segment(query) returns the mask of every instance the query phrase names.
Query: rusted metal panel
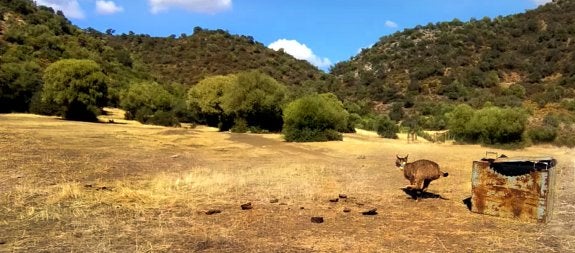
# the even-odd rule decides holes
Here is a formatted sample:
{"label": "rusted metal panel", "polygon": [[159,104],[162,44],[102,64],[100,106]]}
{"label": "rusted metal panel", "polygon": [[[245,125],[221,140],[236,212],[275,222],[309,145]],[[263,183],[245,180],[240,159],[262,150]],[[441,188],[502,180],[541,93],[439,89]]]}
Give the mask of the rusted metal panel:
{"label": "rusted metal panel", "polygon": [[550,220],[552,211],[555,191],[555,168],[556,160],[551,157],[517,157],[511,158],[486,159],[473,162],[472,179],[472,196],[471,211],[478,213],[518,219],[524,221],[540,222],[544,223]]}

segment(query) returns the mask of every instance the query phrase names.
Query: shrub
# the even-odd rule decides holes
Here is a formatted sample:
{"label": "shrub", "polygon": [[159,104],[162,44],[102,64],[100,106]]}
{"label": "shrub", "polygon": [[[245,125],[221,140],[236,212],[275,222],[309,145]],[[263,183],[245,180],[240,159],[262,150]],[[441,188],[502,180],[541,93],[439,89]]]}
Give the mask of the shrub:
{"label": "shrub", "polygon": [[173,127],[177,127],[181,126],[176,116],[175,112],[171,111],[155,111],[152,116],[147,119],[144,123],[149,124],[165,126]]}
{"label": "shrub", "polygon": [[141,83],[135,83],[130,86],[128,90],[124,91],[121,95],[121,99],[120,104],[122,108],[126,110],[125,118],[129,120],[134,119],[144,124],[150,124],[166,126],[175,126],[179,125],[177,116],[173,109],[176,105],[176,98],[160,85],[153,82],[145,82]]}
{"label": "shrub", "polygon": [[324,130],[306,128],[300,129],[296,129],[284,128],[284,136],[285,140],[291,142],[314,142],[333,141],[337,140],[341,141],[343,139],[342,134],[332,129]]}
{"label": "shrub", "polygon": [[342,140],[342,136],[339,132],[346,128],[349,116],[342,103],[332,94],[311,95],[298,99],[287,105],[284,111],[284,121],[283,130],[284,138],[288,141],[304,142],[309,141],[319,141]]}
{"label": "shrub", "polygon": [[575,99],[563,99],[561,102],[561,106],[566,109],[570,111],[575,112]]}
{"label": "shrub", "polygon": [[57,105],[42,100],[42,97],[41,92],[36,92],[32,97],[29,108],[30,113],[42,115],[57,115],[61,110],[61,108]]}
{"label": "shrub", "polygon": [[557,128],[549,126],[537,126],[539,127],[530,128],[527,132],[527,134],[530,139],[533,143],[550,143],[554,141],[557,136]]}
{"label": "shrub", "polygon": [[496,144],[517,143],[523,141],[523,134],[525,130],[528,115],[524,110],[516,108],[508,108],[488,107],[478,110],[474,110],[467,105],[459,105],[454,111],[449,114],[448,126],[450,131],[457,140],[475,143],[490,144]]}
{"label": "shrub", "polygon": [[568,125],[558,129],[557,136],[554,143],[557,145],[561,146],[565,146],[571,148],[575,147],[575,135],[573,135],[573,131],[575,131],[575,127],[572,125]]}
{"label": "shrub", "polygon": [[234,124],[232,128],[230,130],[235,133],[244,133],[248,132],[249,128],[246,120],[241,118],[237,118],[234,122]]}
{"label": "shrub", "polygon": [[383,116],[378,118],[376,124],[376,130],[379,136],[383,137],[384,138],[396,139],[398,138],[397,134],[399,131],[399,129],[395,122],[390,119],[387,117]]}
{"label": "shrub", "polygon": [[33,62],[7,63],[3,61],[0,65],[0,113],[16,111],[21,112],[29,111],[29,106],[36,92],[41,86],[41,70],[39,65]]}
{"label": "shrub", "polygon": [[401,120],[404,116],[404,113],[403,108],[404,104],[400,102],[394,102],[392,105],[392,107],[389,113],[389,118],[397,122]]}

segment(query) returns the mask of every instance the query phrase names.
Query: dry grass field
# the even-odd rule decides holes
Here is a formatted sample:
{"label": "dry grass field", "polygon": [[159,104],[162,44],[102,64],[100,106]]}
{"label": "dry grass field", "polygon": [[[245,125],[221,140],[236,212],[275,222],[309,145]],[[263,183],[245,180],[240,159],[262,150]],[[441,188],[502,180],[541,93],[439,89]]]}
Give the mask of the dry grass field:
{"label": "dry grass field", "polygon": [[[21,114],[0,115],[0,252],[575,252],[575,150],[543,146],[511,151],[471,145],[437,144],[422,141],[408,144],[404,137],[397,140],[382,139],[368,133],[346,134],[342,142],[316,143],[286,143],[276,134],[262,135],[221,133],[209,128],[164,128],[120,120],[121,115],[109,115],[116,123],[89,123],[64,121],[58,118]],[[471,196],[471,161],[482,158],[488,150],[509,155],[553,155],[558,161],[557,198],[553,220],[546,225],[525,223],[470,212],[462,201]],[[400,189],[408,183],[393,164],[397,153],[408,154],[411,159],[430,159],[439,163],[450,176],[432,182],[428,191],[442,196],[413,201]],[[311,223],[311,216],[324,216],[324,223]],[[365,216],[361,212],[377,207],[377,215]],[[251,201],[253,210],[241,210],[240,205]],[[347,198],[329,202],[340,194],[347,194]],[[205,212],[216,209],[222,212],[210,215]]]}

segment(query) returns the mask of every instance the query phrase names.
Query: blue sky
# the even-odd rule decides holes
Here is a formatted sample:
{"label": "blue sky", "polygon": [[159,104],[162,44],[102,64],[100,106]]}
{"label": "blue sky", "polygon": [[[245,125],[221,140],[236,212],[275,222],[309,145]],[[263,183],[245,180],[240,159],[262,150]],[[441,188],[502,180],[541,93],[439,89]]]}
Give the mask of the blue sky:
{"label": "blue sky", "polygon": [[36,0],[37,4],[49,6],[62,11],[75,24],[82,28],[92,27],[103,32],[110,28],[115,30],[117,34],[132,32],[164,37],[172,34],[179,35],[183,33],[191,35],[195,26],[210,29],[222,29],[234,34],[247,35],[271,48],[277,49],[282,48],[297,58],[307,60],[325,71],[330,65],[346,60],[355,55],[363,48],[371,46],[383,36],[408,28],[433,22],[449,21],[455,18],[464,21],[475,18],[503,16],[525,12],[551,0],[362,0],[170,0]]}

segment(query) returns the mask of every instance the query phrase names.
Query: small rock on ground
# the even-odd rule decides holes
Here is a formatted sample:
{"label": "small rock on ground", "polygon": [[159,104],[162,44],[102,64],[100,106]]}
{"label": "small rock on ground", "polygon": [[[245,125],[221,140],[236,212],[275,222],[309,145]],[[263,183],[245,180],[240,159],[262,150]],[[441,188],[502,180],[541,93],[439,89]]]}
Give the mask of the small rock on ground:
{"label": "small rock on ground", "polygon": [[242,210],[248,210],[253,209],[253,207],[251,203],[252,202],[247,202],[249,203],[242,204],[241,207]]}
{"label": "small rock on ground", "polygon": [[324,222],[324,218],[322,217],[317,216],[315,217],[311,217],[311,222],[316,223],[322,223]]}
{"label": "small rock on ground", "polygon": [[363,215],[377,215],[378,213],[377,214],[377,210],[378,209],[375,208],[371,209],[367,211],[362,212]]}
{"label": "small rock on ground", "polygon": [[206,215],[211,215],[221,213],[222,211],[218,209],[211,209],[205,212]]}

